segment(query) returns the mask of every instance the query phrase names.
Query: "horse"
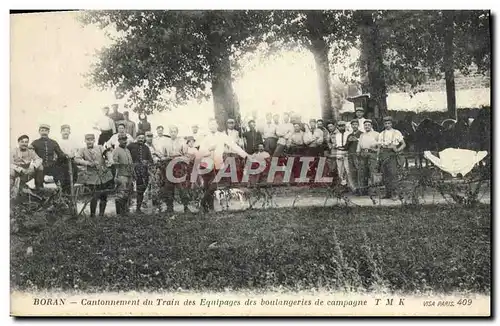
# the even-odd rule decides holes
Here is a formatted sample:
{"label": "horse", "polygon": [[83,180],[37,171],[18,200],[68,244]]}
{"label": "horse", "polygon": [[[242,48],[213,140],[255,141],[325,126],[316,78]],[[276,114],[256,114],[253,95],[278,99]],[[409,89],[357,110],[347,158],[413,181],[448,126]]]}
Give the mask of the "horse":
{"label": "horse", "polygon": [[422,163],[425,161],[427,167],[428,161],[424,159],[423,154],[424,151],[431,151],[438,152],[446,147],[444,140],[443,134],[444,128],[439,124],[427,118],[426,118],[417,126],[415,133],[415,149],[418,154],[418,162],[416,162],[417,167],[422,167]]}
{"label": "horse", "polygon": [[[406,146],[403,152],[406,153],[405,158],[405,166],[407,169],[409,164],[408,161],[408,153],[415,151],[415,143],[416,129],[417,125],[413,121],[412,115],[408,114],[405,119],[397,123],[394,128],[400,131],[403,136]],[[415,156],[415,162],[417,161]]]}

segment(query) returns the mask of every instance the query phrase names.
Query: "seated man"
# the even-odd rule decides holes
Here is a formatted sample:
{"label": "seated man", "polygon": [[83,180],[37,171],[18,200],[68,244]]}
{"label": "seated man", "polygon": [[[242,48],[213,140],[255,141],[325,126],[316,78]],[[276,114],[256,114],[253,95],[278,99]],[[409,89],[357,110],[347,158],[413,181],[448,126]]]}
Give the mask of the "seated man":
{"label": "seated man", "polygon": [[11,156],[10,174],[11,182],[15,181],[15,179],[20,178],[20,182],[19,189],[25,186],[28,181],[35,177],[35,172],[43,173],[42,163],[43,161],[36,153],[33,149],[28,148],[29,144],[29,137],[26,135],[21,135],[18,139],[18,143],[19,147],[14,149]]}
{"label": "seated man", "polygon": [[56,184],[60,182],[64,192],[69,192],[69,184],[66,184],[64,176],[66,172],[62,166],[66,162],[68,157],[62,150],[57,142],[49,137],[50,129],[50,125],[42,124],[39,128],[40,137],[31,143],[31,147],[40,158],[42,158],[43,164],[42,162],[43,169],[41,173],[36,173],[35,178],[35,186],[37,190],[43,188],[44,182],[44,176],[48,175],[53,177]]}

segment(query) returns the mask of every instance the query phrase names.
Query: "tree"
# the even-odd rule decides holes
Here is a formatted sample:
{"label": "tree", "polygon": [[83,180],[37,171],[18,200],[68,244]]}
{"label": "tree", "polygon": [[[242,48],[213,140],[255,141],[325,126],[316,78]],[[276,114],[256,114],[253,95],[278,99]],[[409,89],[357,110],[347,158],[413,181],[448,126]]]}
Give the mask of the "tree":
{"label": "tree", "polygon": [[489,12],[482,11],[465,10],[461,11],[385,11],[381,20],[381,27],[387,31],[385,43],[386,53],[386,64],[385,71],[387,85],[406,86],[413,90],[430,78],[445,78],[448,112],[452,118],[456,118],[456,103],[454,77],[456,69],[467,75],[474,64],[477,68],[477,72],[489,74],[491,53],[490,44]]}
{"label": "tree", "polygon": [[101,88],[114,88],[120,97],[128,95],[128,104],[133,106],[134,111],[144,111],[148,113],[159,111],[184,103],[189,99],[206,99],[213,95],[215,116],[221,127],[229,117],[240,120],[238,100],[232,86],[232,59],[235,54],[253,49],[261,40],[266,30],[265,24],[268,13],[263,11],[97,11],[87,12],[82,19],[85,24],[98,24],[101,28],[115,30],[118,35],[113,37],[113,44],[101,51],[98,62],[90,74],[91,83]]}
{"label": "tree", "polygon": [[431,78],[445,78],[449,112],[454,118],[456,109],[454,83],[454,73],[456,69],[467,75],[474,63],[480,73],[489,74],[491,53],[490,48],[489,11],[392,11],[356,11],[354,16],[360,40],[359,45],[353,42],[353,46],[359,46],[361,54],[359,64],[363,91],[371,93],[373,101],[384,115],[387,105],[385,99],[388,87],[402,88],[411,92],[419,92],[418,86],[424,83]]}
{"label": "tree", "polygon": [[338,107],[334,108],[332,101],[332,97],[330,83],[330,61],[329,54],[333,46],[335,55],[343,55],[350,46],[353,36],[351,24],[352,12],[348,11],[320,10],[310,10],[308,11],[274,11],[271,17],[272,33],[268,34],[266,40],[268,43],[291,48],[307,48],[313,55],[315,60],[316,70],[318,77],[319,92],[321,109],[323,119],[328,121],[339,116]]}

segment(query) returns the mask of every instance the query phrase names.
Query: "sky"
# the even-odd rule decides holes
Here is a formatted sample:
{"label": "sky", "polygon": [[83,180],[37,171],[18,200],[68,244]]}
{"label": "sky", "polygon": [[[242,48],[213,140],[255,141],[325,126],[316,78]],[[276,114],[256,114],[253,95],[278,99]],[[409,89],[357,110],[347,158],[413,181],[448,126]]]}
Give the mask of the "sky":
{"label": "sky", "polygon": [[[83,75],[90,71],[91,65],[96,59],[96,52],[110,42],[102,31],[95,26],[83,26],[76,19],[78,12],[52,13],[11,15],[11,144],[15,144],[18,136],[26,132],[31,138],[38,137],[38,126],[41,122],[50,124],[52,137],[58,139],[61,124],[68,124],[72,126],[72,134],[83,139],[85,133],[92,132],[93,123],[99,115],[101,106],[124,102],[115,99],[113,91],[103,92],[85,87],[86,79]],[[292,110],[300,112],[304,118],[315,117],[320,115],[317,77],[312,56],[309,52],[284,52],[281,58],[259,61],[252,70],[244,71],[242,77],[233,83],[240,103],[242,117],[254,110],[259,110],[259,117],[263,117],[266,112],[281,112]],[[179,126],[181,134],[188,134],[192,123],[198,123],[203,130],[209,117],[213,117],[213,104],[211,100],[200,104],[195,101],[184,107],[178,107],[169,112],[156,113],[150,119],[154,129],[159,123],[166,126],[173,123]],[[132,120],[137,120],[135,114],[131,114]]]}

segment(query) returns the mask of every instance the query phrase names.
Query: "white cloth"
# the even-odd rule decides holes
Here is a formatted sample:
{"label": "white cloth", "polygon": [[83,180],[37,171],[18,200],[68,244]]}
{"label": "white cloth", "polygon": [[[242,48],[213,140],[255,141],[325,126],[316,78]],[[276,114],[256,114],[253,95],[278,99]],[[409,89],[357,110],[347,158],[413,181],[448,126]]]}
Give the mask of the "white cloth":
{"label": "white cloth", "polygon": [[[220,169],[223,165],[224,161],[223,158],[223,154],[226,146],[233,152],[237,154],[242,157],[246,157],[247,153],[239,146],[235,142],[231,137],[224,133],[220,132],[216,132],[214,133],[208,133],[200,143],[200,147],[198,153],[198,158],[210,158],[214,164],[216,169]],[[211,163],[211,160],[202,160],[202,162]]]}
{"label": "white cloth", "polygon": [[170,138],[164,136],[160,137],[157,136],[153,138],[153,146],[155,147],[156,151],[160,156],[164,156],[166,151],[167,145],[169,144],[167,144]]}
{"label": "white cloth", "polygon": [[114,121],[110,118],[107,116],[101,116],[95,123],[95,127],[101,131],[113,130],[113,133],[116,132],[115,125]]}
{"label": "white cloth", "polygon": [[[108,148],[112,147],[117,148],[119,145],[118,137],[118,133],[116,133],[105,143],[105,147]],[[127,138],[127,145],[128,145],[135,141],[134,140],[132,136],[130,134],[126,134]]]}
{"label": "white cloth", "polygon": [[429,151],[424,151],[424,157],[430,161],[435,165],[445,172],[450,173],[454,178],[460,173],[463,177],[470,172],[474,167],[478,163],[482,160],[488,155],[488,151],[483,151],[477,152],[470,150],[465,149],[447,148],[439,153],[439,158],[435,156]]}
{"label": "white cloth", "polygon": [[265,123],[259,131],[263,134],[262,135],[263,139],[270,138],[277,138],[276,132],[277,126],[277,125],[273,123],[267,124],[269,123]]}
{"label": "white cloth", "polygon": [[291,136],[294,132],[294,128],[293,124],[289,122],[290,123],[283,123],[277,126],[276,131],[276,133],[279,138],[277,144],[285,145]]}
{"label": "white cloth", "polygon": [[73,138],[69,137],[68,139],[63,139],[61,138],[57,140],[58,143],[61,149],[64,153],[70,157],[74,157],[79,148],[82,148],[84,145],[84,143],[75,141]]}
{"label": "white cloth", "polygon": [[393,129],[389,130],[385,130],[381,132],[380,133],[378,139],[380,145],[385,146],[389,146],[394,145],[396,146],[403,142],[403,136],[402,134],[399,130]]}

